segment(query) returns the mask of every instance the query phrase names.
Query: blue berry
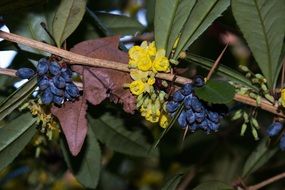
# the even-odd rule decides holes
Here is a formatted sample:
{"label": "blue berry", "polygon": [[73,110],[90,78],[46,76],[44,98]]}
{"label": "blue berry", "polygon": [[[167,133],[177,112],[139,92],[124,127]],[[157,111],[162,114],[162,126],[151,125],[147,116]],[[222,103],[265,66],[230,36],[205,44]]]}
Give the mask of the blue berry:
{"label": "blue berry", "polygon": [[192,97],[193,99],[192,95],[187,95],[189,96],[186,96],[183,102],[184,102],[184,105],[186,109],[191,109],[192,101]]}
{"label": "blue berry", "polygon": [[201,123],[205,118],[205,111],[204,110],[200,112],[196,112],[195,114],[195,118],[198,123]]}
{"label": "blue berry", "polygon": [[53,96],[54,96],[51,91],[50,88],[46,88],[48,89],[44,90],[43,95],[42,93],[41,99],[42,103],[47,105],[51,103],[53,100]]}
{"label": "blue berry", "polygon": [[167,101],[166,107],[166,111],[169,113],[174,113],[178,108],[179,107],[179,103],[178,102],[170,101],[168,103]]}
{"label": "blue berry", "polygon": [[63,90],[56,87],[53,82],[50,81],[49,85],[50,83],[50,89],[53,94],[59,96],[64,96],[64,91]]}
{"label": "blue berry", "polygon": [[79,95],[79,89],[76,87],[78,86],[76,86],[72,83],[67,83],[66,86],[66,90],[68,94],[72,97],[78,97]]}
{"label": "blue berry", "polygon": [[54,76],[52,79],[54,84],[56,87],[61,89],[65,87],[66,85],[65,79],[63,77],[59,76]]}
{"label": "blue berry", "polygon": [[203,109],[203,105],[202,104],[197,97],[193,97],[191,100],[191,106],[193,110],[193,111],[197,112],[201,112]]}
{"label": "blue berry", "polygon": [[39,60],[37,66],[37,72],[39,75],[43,75],[47,73],[49,68],[49,61],[47,59],[43,58]]}
{"label": "blue berry", "polygon": [[60,96],[54,96],[53,98],[53,102],[56,104],[60,105],[63,104],[64,100],[64,97]]}
{"label": "blue berry", "polygon": [[186,113],[185,111],[182,111],[178,118],[178,122],[181,128],[185,128],[187,126]]}
{"label": "blue berry", "polygon": [[280,149],[283,151],[285,151],[285,134],[283,134],[280,140],[279,145]]}
{"label": "blue berry", "polygon": [[191,126],[189,127],[191,131],[191,132],[195,132],[199,127],[200,126],[195,123],[191,124],[193,125],[189,125]]}
{"label": "blue berry", "polygon": [[39,78],[38,85],[40,90],[44,90],[49,87],[49,79],[45,76],[43,77],[40,79]]}
{"label": "blue berry", "polygon": [[32,69],[28,68],[21,68],[17,70],[16,75],[17,76],[22,79],[28,79],[32,77],[35,73]]}
{"label": "blue berry", "polygon": [[65,71],[61,71],[61,77],[64,78],[65,82],[71,82],[72,80],[72,71],[71,74],[68,72],[69,71],[65,69]]}
{"label": "blue berry", "polygon": [[180,90],[176,91],[173,95],[173,101],[179,102],[183,100],[184,99],[184,95],[182,94]]}
{"label": "blue berry", "polygon": [[210,121],[208,121],[208,126],[211,131],[217,132],[219,127],[220,126],[216,123],[214,123]]}
{"label": "blue berry", "polygon": [[181,92],[184,96],[188,96],[188,95],[192,94],[193,90],[192,84],[190,83],[186,83],[188,84],[183,85]]}
{"label": "blue berry", "polygon": [[60,72],[61,68],[57,62],[54,61],[50,63],[49,70],[51,74],[55,76],[56,75],[60,74]]}
{"label": "blue berry", "polygon": [[207,118],[211,121],[215,123],[218,123],[219,121],[219,114],[216,112],[208,111],[207,116]]}
{"label": "blue berry", "polygon": [[195,115],[191,109],[190,109],[186,111],[186,118],[188,123],[190,124],[194,123],[196,119]]}
{"label": "blue berry", "polygon": [[196,87],[200,87],[204,86],[205,83],[203,77],[198,75],[194,77],[193,81],[193,85]]}
{"label": "blue berry", "polygon": [[267,132],[268,136],[273,137],[271,136],[275,136],[282,130],[283,126],[282,123],[278,122],[273,122],[269,127],[267,130]]}

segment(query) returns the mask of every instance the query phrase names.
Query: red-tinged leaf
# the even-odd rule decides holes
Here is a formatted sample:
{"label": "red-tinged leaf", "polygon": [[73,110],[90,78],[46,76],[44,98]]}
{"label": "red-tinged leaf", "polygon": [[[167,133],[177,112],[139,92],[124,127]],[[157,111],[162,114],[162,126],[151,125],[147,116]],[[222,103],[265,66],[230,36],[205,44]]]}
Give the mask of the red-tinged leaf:
{"label": "red-tinged leaf", "polygon": [[[133,113],[135,109],[135,97],[126,89],[122,86],[126,83],[131,83],[132,79],[130,77],[129,73],[103,68],[97,68],[85,66],[77,66],[72,67],[77,72],[83,75],[84,91],[87,100],[94,105],[100,104],[105,98],[109,97],[112,102],[118,103],[122,103],[125,111],[129,113]],[[114,37],[110,37],[93,40],[84,41],[74,46],[71,50],[73,52],[90,57],[103,59],[113,61],[119,62],[127,64],[129,59],[127,53],[123,52],[118,49],[119,37],[115,35]]]}
{"label": "red-tinged leaf", "polygon": [[51,110],[53,114],[57,117],[60,122],[62,129],[67,141],[70,150],[73,156],[76,156],[80,151],[84,142],[87,132],[87,126],[86,111],[87,107],[86,100],[83,95],[83,97],[80,97],[78,101],[72,102],[65,102],[63,106],[59,108],[60,107],[57,107],[53,106]]}

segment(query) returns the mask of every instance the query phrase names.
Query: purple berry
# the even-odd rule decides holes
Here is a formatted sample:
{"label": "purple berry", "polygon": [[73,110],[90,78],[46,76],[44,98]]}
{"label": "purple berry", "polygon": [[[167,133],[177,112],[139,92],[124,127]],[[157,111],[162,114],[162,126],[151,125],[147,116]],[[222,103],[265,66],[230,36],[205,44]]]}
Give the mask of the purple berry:
{"label": "purple berry", "polygon": [[17,70],[16,75],[17,76],[22,79],[28,79],[32,77],[35,73],[32,69],[28,68],[21,68]]}
{"label": "purple berry", "polygon": [[72,71],[71,74],[68,72],[69,71],[65,69],[65,71],[61,71],[61,76],[65,81],[66,82],[71,82],[72,80]]}
{"label": "purple berry", "polygon": [[185,97],[183,101],[184,103],[185,108],[187,109],[191,109],[192,100],[193,96],[191,95],[189,95]]}
{"label": "purple berry", "polygon": [[50,81],[49,85],[50,83],[50,89],[53,94],[59,96],[64,96],[64,91],[63,90],[56,87],[52,81]]}
{"label": "purple berry", "polygon": [[178,118],[178,122],[181,128],[185,128],[187,126],[186,113],[185,111],[182,111]]}
{"label": "purple berry", "polygon": [[197,112],[201,112],[203,109],[203,105],[202,104],[197,97],[193,97],[191,100],[191,106],[193,110],[193,111]]}
{"label": "purple berry", "polygon": [[66,86],[66,92],[72,97],[78,97],[79,95],[79,89],[76,87],[78,86],[76,86],[72,83],[67,83]]}
{"label": "purple berry", "polygon": [[65,87],[66,85],[66,83],[63,77],[59,76],[54,76],[52,79],[54,84],[56,87],[61,89]]}
{"label": "purple berry", "polygon": [[53,95],[49,87],[48,89],[47,87],[46,91],[45,89],[41,97],[41,99],[42,103],[47,105],[51,103],[53,100]]}
{"label": "purple berry", "polygon": [[190,124],[194,123],[196,119],[195,115],[191,109],[190,109],[186,111],[186,118],[188,123]]}
{"label": "purple berry", "polygon": [[176,91],[173,95],[173,101],[180,102],[184,99],[184,95],[182,94],[180,90]]}
{"label": "purple berry", "polygon": [[56,75],[60,74],[60,72],[61,68],[57,62],[54,61],[50,63],[49,70],[51,74],[55,76]]}
{"label": "purple berry", "polygon": [[219,121],[219,114],[216,112],[208,111],[207,116],[207,118],[211,121],[215,123],[218,123]]}
{"label": "purple berry", "polygon": [[203,77],[198,75],[194,77],[193,81],[193,85],[196,87],[200,87],[204,86],[205,83]]}
{"label": "purple berry", "polygon": [[196,112],[195,114],[195,118],[198,123],[201,123],[205,118],[205,111],[200,111],[202,112]]}
{"label": "purple berry", "polygon": [[168,103],[167,101],[166,107],[166,111],[169,113],[174,113],[178,108],[179,107],[179,103],[178,102],[170,101]]}
{"label": "purple berry", "polygon": [[190,83],[186,83],[188,84],[183,85],[181,92],[184,96],[188,96],[188,95],[192,94],[193,90],[192,84]]}
{"label": "purple berry", "polygon": [[54,96],[53,98],[53,102],[58,105],[59,105],[63,104],[64,100],[64,97],[60,96]]}
{"label": "purple berry", "polygon": [[49,61],[45,58],[43,58],[39,60],[38,63],[37,68],[37,72],[39,75],[43,75],[47,73],[49,68]]}
{"label": "purple berry", "polygon": [[39,78],[38,85],[40,90],[44,90],[49,87],[49,79],[45,76],[43,77],[40,79]]}
{"label": "purple berry", "polygon": [[212,131],[217,132],[219,127],[219,124],[209,121],[208,122],[208,128]]}
{"label": "purple berry", "polygon": [[271,136],[275,136],[282,130],[283,126],[282,123],[278,122],[274,122],[268,127],[267,132],[268,136],[273,137]]}

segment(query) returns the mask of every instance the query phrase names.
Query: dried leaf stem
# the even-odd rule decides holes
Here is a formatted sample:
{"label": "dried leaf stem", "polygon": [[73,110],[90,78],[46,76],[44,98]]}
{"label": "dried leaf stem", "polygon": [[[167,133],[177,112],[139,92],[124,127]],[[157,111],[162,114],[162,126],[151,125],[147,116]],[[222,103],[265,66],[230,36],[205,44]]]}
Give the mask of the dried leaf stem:
{"label": "dried leaf stem", "polygon": [[[129,71],[128,65],[123,63],[117,62],[101,59],[92,58],[84,56],[68,51],[37,41],[21,36],[14,34],[0,31],[0,38],[13,42],[44,51],[57,55],[67,60],[71,64],[85,65],[90,66],[96,67],[107,68],[126,72],[130,72]],[[192,80],[187,78],[170,74],[163,73],[159,73],[155,76],[165,80],[172,81],[173,77],[176,77],[175,83],[179,84],[183,84],[192,82]],[[275,114],[282,117],[285,117],[283,113],[278,111],[278,108],[263,98],[259,107],[264,110]],[[236,94],[234,98],[236,101],[253,106],[258,106],[255,100],[247,96],[243,95]],[[9,76],[14,76],[15,72],[14,70],[6,69],[0,69],[0,74],[8,75]]]}

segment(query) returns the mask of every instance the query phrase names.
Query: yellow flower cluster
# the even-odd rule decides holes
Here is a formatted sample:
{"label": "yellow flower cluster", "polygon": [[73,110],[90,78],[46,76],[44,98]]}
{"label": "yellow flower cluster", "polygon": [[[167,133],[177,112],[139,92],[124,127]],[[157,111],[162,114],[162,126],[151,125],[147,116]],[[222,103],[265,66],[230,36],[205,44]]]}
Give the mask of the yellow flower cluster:
{"label": "yellow flower cluster", "polygon": [[167,114],[163,111],[162,107],[163,103],[164,105],[166,93],[163,91],[155,90],[153,86],[155,83],[155,74],[158,72],[170,72],[170,66],[168,58],[165,55],[165,49],[157,50],[154,42],[149,44],[145,41],[139,46],[133,46],[129,51],[129,65],[131,78],[134,80],[129,86],[130,90],[133,95],[137,96],[137,108],[141,113],[142,116],[148,121],[155,123],[159,122],[160,126],[164,128],[168,126],[169,120]]}
{"label": "yellow flower cluster", "polygon": [[285,106],[285,89],[282,89],[281,92],[281,96],[279,100],[279,101],[284,108]]}
{"label": "yellow flower cluster", "polygon": [[40,124],[41,124],[42,128],[46,134],[49,138],[51,141],[54,131],[57,135],[59,132],[59,128],[57,127],[57,123],[54,119],[51,113],[46,113],[45,109],[39,104],[33,101],[30,101],[27,106],[30,110],[32,114],[32,115],[37,116],[38,120],[37,123]]}

